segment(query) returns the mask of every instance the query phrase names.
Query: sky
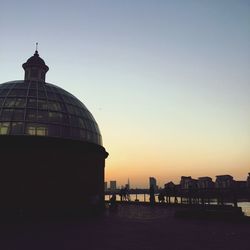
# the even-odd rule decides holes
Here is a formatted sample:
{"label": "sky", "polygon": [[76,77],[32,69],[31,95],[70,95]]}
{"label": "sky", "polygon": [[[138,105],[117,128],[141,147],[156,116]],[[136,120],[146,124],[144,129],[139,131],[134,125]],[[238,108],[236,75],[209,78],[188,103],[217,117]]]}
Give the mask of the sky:
{"label": "sky", "polygon": [[35,42],[39,43],[39,54],[50,68],[45,81],[58,85],[70,92],[83,102],[94,116],[101,130],[104,146],[109,155],[106,161],[105,174],[105,181],[117,180],[118,186],[124,185],[129,178],[132,187],[148,187],[148,176],[155,176],[160,187],[170,181],[179,182],[182,175],[196,177],[211,176],[214,180],[216,175],[229,174],[238,180],[245,180],[250,169],[250,1],[212,0],[94,0],[45,0],[41,1],[27,0],[1,0],[0,17],[0,83],[24,78],[24,73],[21,66],[35,51]]}

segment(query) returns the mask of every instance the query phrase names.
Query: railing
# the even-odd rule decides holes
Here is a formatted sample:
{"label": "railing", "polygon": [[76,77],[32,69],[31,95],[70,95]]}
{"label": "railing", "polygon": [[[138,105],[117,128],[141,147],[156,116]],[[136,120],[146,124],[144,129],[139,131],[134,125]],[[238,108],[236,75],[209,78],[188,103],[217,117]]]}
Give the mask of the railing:
{"label": "railing", "polygon": [[[178,204],[197,204],[206,205],[213,204],[222,205],[226,203],[232,203],[236,207],[239,200],[244,201],[250,201],[250,192],[249,188],[242,188],[238,189],[232,188],[222,188],[224,189],[215,188],[203,189],[194,188],[190,189],[186,189],[170,190],[164,189],[158,190],[155,195],[155,199],[157,203]],[[136,190],[128,190],[126,196],[124,197],[121,196],[120,190],[110,191],[105,192],[106,196],[106,200],[109,200],[113,194],[116,194],[116,200],[126,201],[149,202],[150,197],[149,190],[144,189],[142,190],[134,189]],[[160,198],[161,193],[161,200]]]}

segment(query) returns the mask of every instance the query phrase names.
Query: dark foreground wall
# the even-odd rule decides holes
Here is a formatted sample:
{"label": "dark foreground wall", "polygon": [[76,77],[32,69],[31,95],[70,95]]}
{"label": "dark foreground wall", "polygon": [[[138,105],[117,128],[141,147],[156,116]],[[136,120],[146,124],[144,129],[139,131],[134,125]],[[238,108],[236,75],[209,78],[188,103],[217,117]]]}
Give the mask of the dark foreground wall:
{"label": "dark foreground wall", "polygon": [[104,204],[104,175],[105,159],[108,155],[103,147],[93,144],[84,142],[69,140],[50,138],[26,136],[0,136],[0,216],[18,216],[22,215],[26,216],[53,215],[57,216],[70,215],[80,215],[84,213],[102,208]]}

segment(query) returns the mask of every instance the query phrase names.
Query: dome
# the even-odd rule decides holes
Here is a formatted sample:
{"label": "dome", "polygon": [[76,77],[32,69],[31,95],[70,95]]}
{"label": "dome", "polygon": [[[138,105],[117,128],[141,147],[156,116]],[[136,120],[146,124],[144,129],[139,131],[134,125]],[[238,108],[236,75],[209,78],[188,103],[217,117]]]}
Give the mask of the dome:
{"label": "dome", "polygon": [[91,113],[87,109],[78,99],[66,91],[52,84],[36,81],[27,81],[19,80],[0,84],[0,135],[19,135],[42,136],[68,138],[94,143],[100,145],[102,145],[101,135],[97,124]]}
{"label": "dome", "polygon": [[92,115],[84,105],[78,99],[68,92],[53,84],[45,82],[45,74],[37,74],[35,78],[28,72],[31,70],[39,70],[47,72],[48,68],[40,57],[37,52],[23,65],[25,72],[25,80],[13,81],[0,84],[0,135],[15,135],[38,136],[52,137],[72,139],[82,141],[93,143],[102,146],[102,138],[97,123]]}

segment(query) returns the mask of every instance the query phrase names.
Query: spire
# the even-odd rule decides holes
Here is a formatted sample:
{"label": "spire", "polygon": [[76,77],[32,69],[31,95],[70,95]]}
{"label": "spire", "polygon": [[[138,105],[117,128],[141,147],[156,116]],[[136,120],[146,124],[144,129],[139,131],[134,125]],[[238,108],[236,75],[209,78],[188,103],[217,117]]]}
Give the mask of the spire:
{"label": "spire", "polygon": [[25,80],[45,81],[45,76],[49,68],[45,63],[43,59],[39,57],[38,50],[38,43],[36,43],[36,49],[34,55],[27,60],[27,62],[22,65],[24,70],[25,70]]}
{"label": "spire", "polygon": [[38,49],[38,42],[36,42],[36,49],[34,55],[34,56],[38,56],[39,58]]}

